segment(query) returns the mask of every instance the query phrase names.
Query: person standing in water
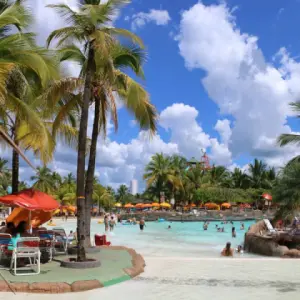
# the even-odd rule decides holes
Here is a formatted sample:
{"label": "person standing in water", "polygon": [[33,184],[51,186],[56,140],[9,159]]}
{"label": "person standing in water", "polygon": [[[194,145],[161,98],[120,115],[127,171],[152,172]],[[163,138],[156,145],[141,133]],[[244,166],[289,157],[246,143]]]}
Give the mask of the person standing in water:
{"label": "person standing in water", "polygon": [[232,237],[235,238],[236,238],[236,234],[235,227],[232,227]]}
{"label": "person standing in water", "polygon": [[145,220],[142,218],[140,221],[140,230],[143,231],[145,226]]}
{"label": "person standing in water", "polygon": [[114,229],[114,227],[116,223],[114,217],[115,216],[111,216],[111,220],[110,218],[109,223],[110,231],[112,232]]}
{"label": "person standing in water", "polygon": [[107,232],[109,228],[109,222],[108,215],[105,215],[104,217],[105,231]]}

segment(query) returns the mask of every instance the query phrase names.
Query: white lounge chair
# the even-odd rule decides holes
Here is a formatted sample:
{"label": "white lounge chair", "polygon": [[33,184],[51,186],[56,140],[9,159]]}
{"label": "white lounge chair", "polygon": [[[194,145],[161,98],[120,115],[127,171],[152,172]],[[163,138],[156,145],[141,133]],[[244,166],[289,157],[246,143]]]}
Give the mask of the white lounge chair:
{"label": "white lounge chair", "polygon": [[270,233],[277,233],[277,230],[275,229],[274,228],[268,219],[263,219],[264,222],[267,228]]}
{"label": "white lounge chair", "polygon": [[[18,239],[17,244],[12,253],[11,264],[10,268],[14,275],[36,275],[40,274],[40,257],[41,255],[39,247],[39,243],[40,239],[37,237],[25,237]],[[27,259],[30,262],[21,267],[18,267],[17,262],[18,264],[18,259],[24,259],[24,263]]]}

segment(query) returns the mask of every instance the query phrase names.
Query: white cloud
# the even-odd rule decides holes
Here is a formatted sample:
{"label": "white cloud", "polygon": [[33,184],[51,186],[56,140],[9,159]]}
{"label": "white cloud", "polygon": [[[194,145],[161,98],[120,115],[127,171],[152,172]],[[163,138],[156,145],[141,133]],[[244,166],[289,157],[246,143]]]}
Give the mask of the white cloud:
{"label": "white cloud", "polygon": [[222,114],[233,115],[234,121],[228,137],[229,131],[220,132],[222,126],[220,122],[215,127],[219,131],[224,143],[228,143],[234,158],[241,154],[248,154],[267,158],[271,148],[274,153],[273,157],[280,157],[284,153],[296,154],[298,148],[292,147],[293,151],[287,148],[279,149],[276,145],[276,139],[281,133],[290,132],[291,128],[287,124],[287,116],[292,115],[288,103],[296,100],[300,92],[299,80],[300,76],[300,64],[291,58],[284,48],[279,51],[276,57],[278,68],[267,61],[257,43],[258,38],[241,32],[237,26],[235,18],[225,4],[206,6],[200,2],[183,13],[180,25],[180,32],[177,38],[179,45],[180,52],[188,69],[201,69],[207,72],[202,82],[211,99],[218,105]]}
{"label": "white cloud", "polygon": [[214,128],[219,134],[223,143],[227,145],[228,145],[229,142],[231,137],[232,133],[230,125],[230,121],[227,119],[223,119],[225,120],[218,120]]}
{"label": "white cloud", "polygon": [[152,22],[159,26],[163,26],[168,24],[171,20],[171,18],[167,10],[161,10],[151,9],[148,13],[142,12],[137,13],[132,16],[132,21],[131,25],[133,30],[135,30],[144,26],[148,23]]}
{"label": "white cloud", "polygon": [[166,108],[166,109],[161,112],[159,124],[166,130],[170,130],[171,136],[171,141],[178,144],[179,149],[180,153],[184,154],[188,157],[195,157],[200,158],[201,150],[202,148],[205,149],[211,145],[210,139],[208,135],[203,131],[201,127],[197,122],[198,112],[195,108],[185,104],[181,103],[176,103]]}

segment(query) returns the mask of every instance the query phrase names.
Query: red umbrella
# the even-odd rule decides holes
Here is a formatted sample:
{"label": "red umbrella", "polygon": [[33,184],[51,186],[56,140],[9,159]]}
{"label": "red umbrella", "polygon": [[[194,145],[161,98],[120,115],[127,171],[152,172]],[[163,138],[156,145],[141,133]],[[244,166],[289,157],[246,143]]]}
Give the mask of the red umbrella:
{"label": "red umbrella", "polygon": [[59,203],[55,199],[48,195],[42,192],[32,189],[27,189],[14,194],[8,195],[0,197],[0,203],[1,203],[7,206],[17,207],[21,207],[31,211],[35,210],[50,211],[54,211],[59,207]]}
{"label": "red umbrella", "polygon": [[52,214],[51,212],[55,210],[59,207],[59,203],[55,199],[48,195],[42,192],[32,189],[27,189],[22,191],[15,194],[7,195],[0,198],[0,203],[1,203],[7,206],[17,207],[7,219],[7,222],[14,222],[15,226],[20,222],[29,220],[30,226],[36,227],[42,224],[51,218]]}
{"label": "red umbrella", "polygon": [[272,196],[270,194],[266,193],[264,193],[263,195],[262,193],[262,198],[263,198],[269,201],[272,201]]}

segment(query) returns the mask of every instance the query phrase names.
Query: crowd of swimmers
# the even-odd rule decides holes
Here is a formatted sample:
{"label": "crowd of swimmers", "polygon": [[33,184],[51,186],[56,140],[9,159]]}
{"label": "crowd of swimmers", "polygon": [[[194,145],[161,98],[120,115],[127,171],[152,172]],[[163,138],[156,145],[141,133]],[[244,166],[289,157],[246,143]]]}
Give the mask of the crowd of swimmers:
{"label": "crowd of swimmers", "polygon": [[[238,245],[236,249],[231,248],[231,244],[232,243],[228,242],[223,250],[222,249],[221,255],[224,256],[233,256],[234,252],[241,254],[243,253],[243,247],[240,245]],[[232,238],[236,238],[236,229],[234,226],[234,225],[233,221],[223,221],[222,220],[221,225],[230,224],[232,225],[231,232],[231,234]],[[217,223],[215,226],[216,231],[219,232],[224,233],[225,231],[225,227],[223,226],[219,226]],[[203,230],[206,231],[207,231],[210,223],[209,221],[205,221],[203,225]],[[240,222],[240,230],[245,230],[245,226],[243,222]]]}

